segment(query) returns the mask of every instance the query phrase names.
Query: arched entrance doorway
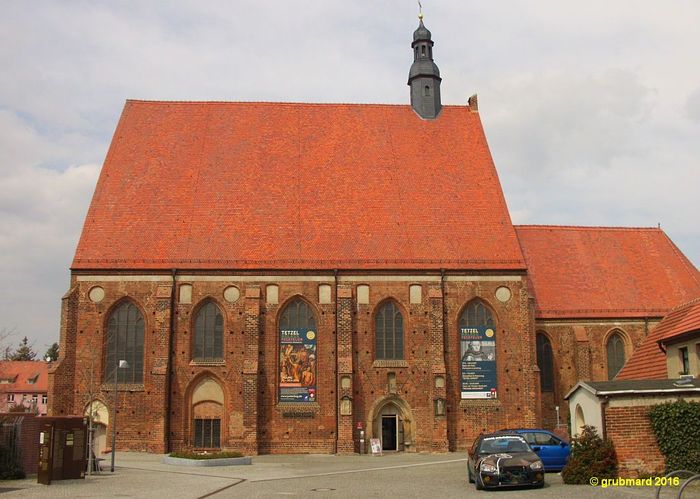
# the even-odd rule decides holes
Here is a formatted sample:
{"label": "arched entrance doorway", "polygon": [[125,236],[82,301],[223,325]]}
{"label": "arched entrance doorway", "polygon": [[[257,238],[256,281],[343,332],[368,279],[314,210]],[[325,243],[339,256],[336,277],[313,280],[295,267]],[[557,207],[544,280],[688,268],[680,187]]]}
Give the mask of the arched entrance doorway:
{"label": "arched entrance doorway", "polygon": [[196,449],[220,449],[226,440],[226,434],[223,409],[225,403],[223,390],[217,380],[210,376],[205,374],[193,383],[194,387],[191,390],[191,420],[190,443]]}
{"label": "arched entrance doorway", "polygon": [[402,399],[396,396],[389,396],[375,402],[370,410],[368,421],[368,438],[379,438],[384,452],[409,451],[415,450],[414,445],[415,425],[411,410],[407,403]]}
{"label": "arched entrance doorway", "polygon": [[92,427],[93,431],[92,442],[92,446],[95,456],[99,456],[104,453],[104,452],[107,447],[107,427],[109,423],[109,411],[106,405],[101,400],[95,400],[86,405],[84,413],[87,416],[92,418]]}

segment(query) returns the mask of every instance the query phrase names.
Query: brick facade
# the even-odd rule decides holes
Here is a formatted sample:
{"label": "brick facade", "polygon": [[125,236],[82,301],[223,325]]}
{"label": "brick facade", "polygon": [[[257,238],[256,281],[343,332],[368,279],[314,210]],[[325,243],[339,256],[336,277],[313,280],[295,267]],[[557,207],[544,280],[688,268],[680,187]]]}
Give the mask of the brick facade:
{"label": "brick facade", "polygon": [[[334,274],[308,276],[297,274],[237,277],[213,272],[176,276],[176,298],[181,284],[192,285],[191,299],[175,301],[172,341],[170,331],[170,296],[173,278],[168,274],[157,274],[92,276],[83,272],[74,272],[71,290],[63,300],[62,358],[50,375],[53,393],[50,415],[81,414],[90,398],[101,400],[112,410],[114,384],[104,377],[104,352],[106,323],[112,310],[128,299],[142,312],[145,323],[143,384],[119,386],[118,423],[118,448],[156,452],[193,446],[193,418],[200,413],[221,414],[221,443],[223,448],[240,449],[247,453],[350,452],[358,451],[358,422],[367,432],[366,437],[378,436],[377,418],[387,404],[397,409],[403,425],[403,451],[465,450],[480,432],[506,427],[540,425],[539,372],[536,365],[532,300],[524,276],[464,275],[427,273],[418,275],[340,274],[336,285]],[[285,304],[298,297],[306,301],[316,315],[318,355],[317,401],[313,403],[278,403],[279,349],[278,323]],[[497,330],[498,397],[494,400],[460,400],[460,347],[458,326],[461,312],[473,299],[479,299],[492,311]],[[200,305],[213,300],[224,315],[224,358],[222,362],[199,363],[192,360],[193,322]],[[395,300],[404,318],[404,361],[377,361],[374,351],[374,314],[385,300]],[[192,405],[192,390],[204,378],[212,378],[223,390],[223,405]],[[369,304],[358,303],[356,289],[361,284],[370,286]],[[331,285],[331,303],[319,303],[319,284]],[[223,298],[224,289],[236,285],[241,297],[231,304]],[[169,349],[172,357],[170,406],[165,392]],[[421,303],[410,303],[409,285],[421,285]],[[504,303],[494,297],[497,287],[508,286],[512,297]],[[104,289],[104,299],[95,304],[90,298],[90,290],[97,285]],[[267,285],[278,285],[278,300],[267,300]],[[445,403],[444,415],[435,416],[436,405]]]}
{"label": "brick facade", "polygon": [[569,407],[564,397],[580,380],[597,381],[608,381],[607,356],[606,344],[610,335],[616,332],[622,336],[625,347],[625,358],[629,358],[634,350],[639,346],[651,329],[661,320],[658,316],[643,320],[629,319],[546,321],[548,320],[536,320],[536,332],[546,335],[552,345],[554,376],[554,391],[542,393],[542,427],[553,429],[556,425],[556,406],[560,407],[560,424],[566,424],[569,419]]}

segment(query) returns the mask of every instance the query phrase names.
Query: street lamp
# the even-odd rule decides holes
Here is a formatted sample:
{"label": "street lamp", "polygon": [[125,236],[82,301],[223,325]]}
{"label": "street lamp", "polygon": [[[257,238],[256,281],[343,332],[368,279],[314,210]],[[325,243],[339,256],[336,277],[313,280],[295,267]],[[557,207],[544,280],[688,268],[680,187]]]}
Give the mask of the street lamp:
{"label": "street lamp", "polygon": [[112,441],[111,464],[111,472],[114,472],[115,468],[116,438],[116,419],[117,413],[118,391],[118,369],[128,369],[130,364],[125,360],[118,360],[117,365],[115,369],[114,382],[114,412],[112,424]]}

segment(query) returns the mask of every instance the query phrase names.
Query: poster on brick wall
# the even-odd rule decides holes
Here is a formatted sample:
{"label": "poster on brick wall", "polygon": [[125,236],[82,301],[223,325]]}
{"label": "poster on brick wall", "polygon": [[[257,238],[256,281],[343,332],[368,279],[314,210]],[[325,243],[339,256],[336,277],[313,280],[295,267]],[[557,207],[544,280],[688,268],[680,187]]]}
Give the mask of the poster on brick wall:
{"label": "poster on brick wall", "polygon": [[292,402],[297,403],[316,402],[316,379],[317,375],[316,360],[317,355],[316,348],[316,332],[310,329],[294,329],[290,330],[280,330],[280,365],[279,402]]}
{"label": "poster on brick wall", "polygon": [[490,326],[460,327],[461,363],[461,399],[491,399],[497,397],[496,344],[495,328]]}

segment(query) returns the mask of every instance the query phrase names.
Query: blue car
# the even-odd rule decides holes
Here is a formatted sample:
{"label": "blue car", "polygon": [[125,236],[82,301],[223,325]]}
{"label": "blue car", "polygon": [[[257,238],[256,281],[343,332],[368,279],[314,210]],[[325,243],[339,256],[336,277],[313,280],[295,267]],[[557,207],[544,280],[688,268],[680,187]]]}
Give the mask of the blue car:
{"label": "blue car", "polygon": [[569,458],[571,448],[569,443],[563,440],[558,436],[551,432],[543,429],[512,429],[508,431],[516,432],[522,435],[542,461],[546,471],[559,471],[565,466]]}

